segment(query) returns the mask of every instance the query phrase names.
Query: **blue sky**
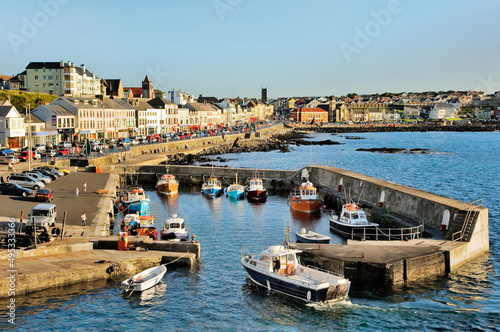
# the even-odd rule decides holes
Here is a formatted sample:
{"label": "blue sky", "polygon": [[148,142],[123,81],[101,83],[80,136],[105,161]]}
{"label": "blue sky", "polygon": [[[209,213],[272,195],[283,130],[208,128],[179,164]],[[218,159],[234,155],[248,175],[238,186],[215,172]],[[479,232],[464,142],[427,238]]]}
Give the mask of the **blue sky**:
{"label": "blue sky", "polygon": [[139,86],[145,75],[149,75],[154,87],[166,91],[175,88],[196,95],[227,97],[259,97],[261,87],[267,87],[269,97],[344,95],[351,92],[372,93],[413,91],[478,89],[489,92],[500,89],[498,26],[499,1],[397,0],[372,1],[296,0],[236,0],[94,1],[58,0],[22,1],[0,0],[2,19],[0,74],[11,75],[22,72],[30,61],[70,61],[81,64],[101,78],[121,78],[125,86]]}

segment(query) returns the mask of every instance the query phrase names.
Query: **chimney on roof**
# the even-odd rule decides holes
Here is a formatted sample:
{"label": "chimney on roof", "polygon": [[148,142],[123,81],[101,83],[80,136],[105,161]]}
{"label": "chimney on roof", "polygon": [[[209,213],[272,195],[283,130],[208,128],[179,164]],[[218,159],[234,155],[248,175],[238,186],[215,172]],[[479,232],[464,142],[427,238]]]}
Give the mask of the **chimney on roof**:
{"label": "chimney on roof", "polygon": [[64,67],[64,61],[61,60],[60,63],[60,67]]}
{"label": "chimney on roof", "polygon": [[68,66],[71,67],[73,66],[71,61],[68,61]]}
{"label": "chimney on roof", "polygon": [[81,67],[83,71],[83,74],[86,74],[85,65],[83,64],[81,64]]}

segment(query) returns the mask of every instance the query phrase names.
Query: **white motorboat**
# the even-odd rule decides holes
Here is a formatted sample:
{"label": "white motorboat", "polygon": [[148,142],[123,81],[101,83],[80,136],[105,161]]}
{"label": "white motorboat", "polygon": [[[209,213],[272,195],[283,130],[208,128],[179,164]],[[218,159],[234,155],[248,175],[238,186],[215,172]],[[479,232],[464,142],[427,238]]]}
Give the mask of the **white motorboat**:
{"label": "white motorboat", "polygon": [[166,265],[159,265],[161,266],[154,267],[141,272],[133,276],[126,280],[122,281],[121,286],[122,290],[126,292],[134,292],[136,291],[141,292],[150,288],[154,286],[159,283],[162,279],[167,270]]}
{"label": "white motorboat", "polygon": [[185,227],[184,219],[176,215],[178,214],[173,214],[171,218],[166,219],[164,229],[160,232],[161,240],[171,240],[175,239],[180,240],[187,241],[189,236],[188,231]]}
{"label": "white motorboat", "polygon": [[249,255],[243,255],[241,262],[251,280],[258,285],[274,291],[300,299],[309,302],[334,302],[341,301],[347,298],[350,287],[350,281],[344,277],[318,268],[302,265],[297,254],[301,252],[300,250],[290,249],[280,245],[270,246],[270,247],[257,256]]}
{"label": "white motorboat", "polygon": [[330,228],[341,235],[348,237],[359,237],[368,238],[367,233],[374,233],[369,231],[378,228],[378,224],[376,223],[369,222],[366,215],[364,211],[360,209],[358,205],[352,202],[343,205],[340,217],[332,213],[330,220]]}
{"label": "white motorboat", "polygon": [[296,232],[296,236],[298,244],[299,243],[312,243],[329,244],[331,239],[329,236],[323,235],[316,232],[310,231],[307,232],[305,228],[302,228],[300,232]]}

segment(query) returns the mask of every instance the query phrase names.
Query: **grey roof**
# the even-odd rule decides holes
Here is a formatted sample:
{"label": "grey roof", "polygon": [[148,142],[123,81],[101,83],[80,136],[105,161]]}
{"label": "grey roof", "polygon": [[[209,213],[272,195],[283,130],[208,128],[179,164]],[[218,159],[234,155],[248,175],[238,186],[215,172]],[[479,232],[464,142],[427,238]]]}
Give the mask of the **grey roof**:
{"label": "grey roof", "polygon": [[52,105],[43,105],[39,106],[33,110],[32,111],[33,115],[35,115],[40,109],[44,108],[50,111],[51,112],[55,115],[68,116],[74,116],[74,114],[70,112],[70,111],[59,105],[54,105],[50,104]]}
{"label": "grey roof", "polygon": [[0,117],[4,117],[11,111],[14,106],[10,105],[6,106],[0,106]]}

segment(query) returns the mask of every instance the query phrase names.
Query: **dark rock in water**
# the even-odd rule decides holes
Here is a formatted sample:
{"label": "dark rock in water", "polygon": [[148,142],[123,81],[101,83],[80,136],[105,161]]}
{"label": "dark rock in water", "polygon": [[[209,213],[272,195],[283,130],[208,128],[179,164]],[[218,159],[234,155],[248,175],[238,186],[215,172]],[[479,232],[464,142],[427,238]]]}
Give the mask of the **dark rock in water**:
{"label": "dark rock in water", "polygon": [[355,136],[345,136],[345,139],[365,139],[365,137]]}
{"label": "dark rock in water", "polygon": [[334,141],[329,140],[317,141],[308,141],[301,139],[296,139],[296,140],[289,142],[291,143],[296,142],[294,143],[298,146],[303,145],[321,145],[319,146],[326,145],[340,145],[341,143]]}
{"label": "dark rock in water", "polygon": [[358,151],[372,152],[381,153],[394,153],[392,154],[399,153],[420,154],[429,154],[431,150],[427,149],[423,149],[419,148],[415,149],[395,148],[388,148],[385,147],[381,148],[359,148],[355,150]]}
{"label": "dark rock in water", "polygon": [[430,150],[428,149],[422,149],[418,148],[420,149],[411,149],[409,152],[409,153],[414,154],[429,154],[430,152]]}
{"label": "dark rock in water", "polygon": [[373,152],[382,153],[403,153],[407,151],[407,149],[401,148],[389,148],[383,147],[385,148],[359,148],[355,150],[358,151]]}

